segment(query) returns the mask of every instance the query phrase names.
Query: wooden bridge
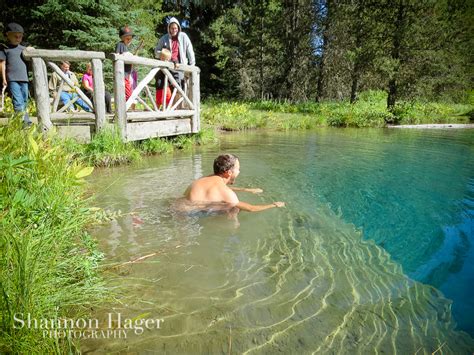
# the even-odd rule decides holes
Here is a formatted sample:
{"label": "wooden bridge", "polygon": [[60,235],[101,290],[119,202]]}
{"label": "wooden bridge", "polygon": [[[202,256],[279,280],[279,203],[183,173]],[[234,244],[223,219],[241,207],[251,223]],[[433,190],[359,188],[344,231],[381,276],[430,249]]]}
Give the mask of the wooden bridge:
{"label": "wooden bridge", "polygon": [[[32,62],[34,89],[39,124],[46,132],[54,126],[67,127],[75,135],[74,131],[82,130],[90,139],[91,135],[102,130],[108,126],[113,125],[117,126],[124,141],[133,141],[156,137],[170,136],[200,132],[200,69],[195,66],[181,65],[175,70],[173,63],[126,54],[110,54],[107,58],[113,61],[114,99],[114,113],[106,114],[104,97],[105,93],[103,70],[103,61],[107,60],[104,52],[68,50],[25,49],[23,56]],[[74,62],[83,61],[91,62],[92,66],[94,87],[92,103],[79,86],[75,85],[54,62],[66,61]],[[129,99],[125,101],[124,70],[125,64],[131,64],[135,67],[142,66],[147,68],[148,73],[137,85]],[[172,92],[172,97],[168,107],[165,99],[162,107],[157,107],[150,83],[161,70],[164,75],[164,92],[168,86]],[[59,98],[64,82],[73,88],[78,95],[66,105],[59,109]],[[48,68],[62,79],[59,88],[51,99],[48,87]],[[67,111],[79,97],[92,108],[92,112],[71,112]],[[177,83],[170,70],[181,71],[185,77],[181,86]],[[140,111],[131,111],[133,102],[138,102],[144,109]]]}

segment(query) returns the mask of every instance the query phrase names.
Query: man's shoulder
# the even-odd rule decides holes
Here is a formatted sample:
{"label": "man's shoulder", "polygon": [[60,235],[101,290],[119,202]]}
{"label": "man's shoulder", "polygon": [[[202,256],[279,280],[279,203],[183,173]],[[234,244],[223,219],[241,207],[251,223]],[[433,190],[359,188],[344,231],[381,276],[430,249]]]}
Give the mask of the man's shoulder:
{"label": "man's shoulder", "polygon": [[228,188],[222,181],[222,179],[214,175],[210,175],[212,176],[208,176],[202,177],[194,181],[191,186],[192,189],[211,191],[220,190],[224,190]]}
{"label": "man's shoulder", "polygon": [[199,185],[206,184],[213,184],[211,185],[217,184],[219,180],[215,178],[217,177],[213,175],[210,176],[205,176],[198,179],[193,182],[193,184]]}

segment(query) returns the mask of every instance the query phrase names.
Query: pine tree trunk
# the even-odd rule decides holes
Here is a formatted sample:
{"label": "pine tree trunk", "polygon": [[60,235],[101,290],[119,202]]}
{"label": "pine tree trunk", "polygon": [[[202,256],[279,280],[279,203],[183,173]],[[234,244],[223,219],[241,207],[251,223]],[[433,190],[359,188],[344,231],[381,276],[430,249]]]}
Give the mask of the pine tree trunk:
{"label": "pine tree trunk", "polygon": [[324,90],[324,73],[325,65],[326,51],[328,47],[329,35],[328,37],[330,17],[331,12],[330,12],[332,5],[331,0],[327,0],[326,5],[327,10],[325,19],[323,23],[323,43],[320,63],[319,64],[319,68],[317,84],[317,88],[315,101],[318,102],[322,99]]}
{"label": "pine tree trunk", "polygon": [[359,77],[359,68],[358,70],[359,65],[357,64],[356,64],[352,74],[351,94],[350,98],[350,102],[351,104],[356,102],[357,98],[358,87]]}
{"label": "pine tree trunk", "polygon": [[[404,33],[405,10],[404,0],[399,0],[398,6],[397,15],[393,37],[393,45],[392,50],[391,57],[398,62],[400,59],[401,48],[401,44]],[[387,108],[389,111],[393,111],[397,98],[397,83],[396,79],[397,73],[399,70],[398,68],[393,77],[389,80],[388,89]]]}
{"label": "pine tree trunk", "polygon": [[264,81],[263,60],[263,53],[264,47],[263,42],[264,20],[264,16],[263,1],[265,0],[260,0],[260,4],[259,2],[260,8],[260,31],[259,35],[260,47],[259,61],[260,61],[259,65],[260,87],[260,99],[263,100],[264,98]]}
{"label": "pine tree trunk", "polygon": [[[354,103],[357,99],[358,87],[360,75],[360,73],[362,69],[362,65],[360,55],[358,55],[355,59],[354,67],[351,76],[351,87],[350,104]],[[356,49],[358,49],[361,45],[362,40],[361,29],[357,27]]]}

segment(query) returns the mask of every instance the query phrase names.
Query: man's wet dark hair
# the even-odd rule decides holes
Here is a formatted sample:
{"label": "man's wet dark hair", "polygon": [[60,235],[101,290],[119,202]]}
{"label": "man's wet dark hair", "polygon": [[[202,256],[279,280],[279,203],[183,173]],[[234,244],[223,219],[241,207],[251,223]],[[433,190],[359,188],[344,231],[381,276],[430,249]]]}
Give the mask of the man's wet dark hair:
{"label": "man's wet dark hair", "polygon": [[233,169],[237,160],[238,160],[238,157],[232,154],[224,154],[219,156],[214,160],[214,162],[213,167],[215,176],[216,175],[220,175],[227,171],[229,171]]}

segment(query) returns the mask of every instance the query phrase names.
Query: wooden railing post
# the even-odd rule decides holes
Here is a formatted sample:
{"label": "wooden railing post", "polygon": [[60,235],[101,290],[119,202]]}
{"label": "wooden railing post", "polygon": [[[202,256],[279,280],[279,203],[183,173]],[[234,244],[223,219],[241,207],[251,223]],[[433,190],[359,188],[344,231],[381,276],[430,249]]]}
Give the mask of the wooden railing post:
{"label": "wooden railing post", "polygon": [[[101,52],[70,50],[53,50],[26,48],[23,52],[23,57],[27,60],[32,60],[33,74],[38,120],[45,132],[53,126],[51,119],[73,119],[77,117],[83,117],[90,118],[91,113],[78,113],[72,112],[64,113],[60,110],[66,110],[67,105],[57,112],[56,111],[60,100],[59,96],[56,96],[53,103],[53,112],[50,112],[50,103],[47,72],[45,61],[46,60],[55,73],[59,75],[62,80],[60,91],[62,91],[62,87],[66,82],[71,88],[75,86],[69,78],[65,77],[59,67],[52,61],[63,61],[67,60],[72,61],[93,60],[95,90],[97,97],[95,106],[96,123],[99,130],[104,124],[105,120],[105,109],[101,110],[100,106],[104,107],[104,88],[102,74],[102,65],[101,60],[105,59],[105,54]],[[91,104],[89,98],[76,86],[78,96],[87,104]],[[74,98],[70,103],[74,101]]]}
{"label": "wooden railing post", "polygon": [[103,78],[102,63],[101,59],[92,59],[92,67],[93,73],[94,89],[93,93],[94,101],[95,116],[96,126],[96,132],[100,132],[104,128],[105,124],[105,90]]}
{"label": "wooden railing post", "polygon": [[127,137],[127,128],[126,105],[125,93],[124,76],[124,64],[123,60],[114,60],[114,90],[116,119],[119,127],[121,136],[123,141],[126,141]]}
{"label": "wooden railing post", "polygon": [[198,133],[200,129],[200,75],[198,71],[193,71],[191,77],[191,84],[192,100],[194,108],[194,114],[192,117],[192,133]]}
{"label": "wooden railing post", "polygon": [[34,85],[35,91],[35,99],[37,108],[37,112],[39,123],[41,127],[44,131],[48,131],[53,125],[50,118],[50,106],[48,87],[48,82],[46,65],[43,59],[39,58],[32,58],[33,76]]}

